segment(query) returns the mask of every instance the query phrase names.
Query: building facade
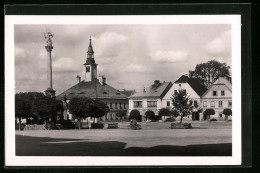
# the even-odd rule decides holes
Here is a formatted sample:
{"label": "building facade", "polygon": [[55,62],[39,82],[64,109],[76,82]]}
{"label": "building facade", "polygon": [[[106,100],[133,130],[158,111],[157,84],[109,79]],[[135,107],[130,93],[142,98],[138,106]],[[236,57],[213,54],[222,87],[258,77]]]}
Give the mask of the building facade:
{"label": "building facade", "polygon": [[220,120],[224,120],[225,119],[225,115],[223,115],[223,111],[226,107],[227,108],[232,110],[232,84],[226,79],[221,77],[215,81],[203,95],[202,98],[202,103],[203,111],[205,111],[207,109],[214,109],[215,111],[215,115],[211,115],[210,118],[215,118]]}
{"label": "building facade", "polygon": [[[132,91],[124,91],[120,92],[120,91],[107,84],[105,76],[102,76],[101,83],[97,76],[97,66],[98,66],[95,62],[94,53],[91,41],[91,37],[87,53],[87,58],[86,63],[83,64],[85,69],[84,79],[82,82],[80,76],[77,76],[79,82],[59,95],[58,94],[57,99],[63,100],[64,104],[64,119],[72,119],[72,116],[66,106],[73,97],[87,97],[100,100],[107,104],[110,109],[108,113],[98,120],[105,121],[114,121],[118,120],[117,113],[123,112],[127,115],[128,105],[128,94]],[[91,122],[92,118],[87,118],[86,122],[87,121]]]}
{"label": "building facade", "polygon": [[[202,85],[198,79],[187,77],[189,76],[183,75],[181,77],[174,82],[172,87],[171,88],[164,97],[162,101],[162,107],[163,107],[171,109],[173,108],[172,98],[175,93],[176,93],[180,90],[182,90],[187,93],[188,98],[193,101],[194,110],[192,111],[196,112],[201,105],[202,101],[202,95],[205,93],[207,89]],[[193,118],[195,120],[199,120],[199,114],[195,114]]]}
{"label": "building facade", "polygon": [[162,100],[165,95],[169,90],[172,86],[172,83],[170,82],[160,82],[159,80],[155,80],[153,85],[149,86],[148,88],[144,88],[143,91],[136,92],[132,94],[129,98],[129,115],[132,110],[138,110],[142,116],[143,120],[145,117],[146,110],[147,111],[152,111],[157,115],[159,114],[159,110],[163,107],[162,104]]}

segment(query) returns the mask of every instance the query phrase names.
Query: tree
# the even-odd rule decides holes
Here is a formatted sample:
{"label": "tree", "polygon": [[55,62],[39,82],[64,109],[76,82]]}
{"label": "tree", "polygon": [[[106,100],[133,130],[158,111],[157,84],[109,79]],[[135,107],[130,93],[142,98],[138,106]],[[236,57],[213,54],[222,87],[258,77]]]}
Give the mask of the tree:
{"label": "tree", "polygon": [[103,102],[99,100],[95,100],[94,99],[93,104],[91,104],[89,112],[87,113],[90,117],[94,118],[93,123],[94,125],[95,121],[95,118],[99,118],[102,117],[110,111],[108,106]]}
{"label": "tree", "polygon": [[171,116],[171,113],[169,109],[165,108],[161,108],[159,112],[159,116],[164,117],[164,120],[166,116]]}
{"label": "tree", "polygon": [[121,110],[123,111],[118,111],[116,114],[116,116],[120,119],[121,119],[126,116],[126,111]]}
{"label": "tree", "polygon": [[210,115],[214,115],[215,114],[215,110],[213,109],[206,109],[204,112],[204,114],[207,118],[208,120],[210,117]]}
{"label": "tree", "polygon": [[[83,118],[84,119],[88,117],[90,117],[94,118],[93,125],[95,122],[95,118],[103,117],[109,110],[108,106],[103,102],[99,100],[94,100],[90,98],[84,97],[74,97],[76,98],[72,98],[69,103],[68,106],[69,111],[71,112],[73,116],[79,118],[80,123],[81,122]],[[79,127],[80,129],[80,126]]]}
{"label": "tree", "polygon": [[230,67],[225,63],[221,63],[215,60],[212,60],[205,63],[197,64],[194,71],[189,71],[190,78],[191,77],[192,77],[200,79],[202,81],[202,85],[203,85],[207,88],[213,84],[219,77],[223,77],[227,79],[231,82],[231,78],[230,71],[229,72]]}
{"label": "tree", "polygon": [[[94,101],[93,99],[85,97],[73,97],[68,104],[68,108],[70,113],[72,114],[74,118],[78,118],[80,123],[81,123],[82,119],[89,117],[89,114],[91,105],[93,105]],[[80,129],[80,124],[79,127]]]}
{"label": "tree", "polygon": [[131,119],[135,119],[140,120],[141,118],[140,112],[137,110],[132,110],[130,113],[129,119],[130,118]]}
{"label": "tree", "polygon": [[149,110],[145,112],[146,120],[148,119],[152,119],[155,115],[155,113],[153,111]]}
{"label": "tree", "polygon": [[190,113],[190,109],[192,108],[192,103],[189,99],[187,95],[185,90],[180,89],[180,90],[173,94],[171,99],[172,99],[173,104],[174,108],[179,114],[181,116],[180,123],[181,124],[182,124],[182,120],[184,115],[186,115]]}
{"label": "tree", "polygon": [[228,116],[232,116],[232,110],[228,108],[226,108],[223,110],[223,114],[225,115],[225,120],[228,120]]}
{"label": "tree", "polygon": [[232,110],[227,108],[223,110],[223,114],[232,116]]}
{"label": "tree", "polygon": [[28,119],[32,117],[36,117],[32,114],[31,108],[32,110],[32,105],[36,98],[39,97],[44,96],[44,94],[39,92],[20,92],[15,94],[15,115],[18,119],[19,117],[19,130],[21,127],[21,120],[22,118],[26,118],[28,123]]}
{"label": "tree", "polygon": [[174,109],[174,110],[171,111],[171,113],[174,117],[178,117],[179,116],[179,112],[178,111]]}
{"label": "tree", "polygon": [[[38,116],[44,121],[46,122],[47,121],[50,119],[54,126],[55,126],[57,118],[57,114],[62,112],[61,111],[63,110],[63,106],[62,101],[58,100],[57,100],[54,98],[46,96],[38,96],[34,101],[32,105],[32,112],[36,114]],[[61,117],[59,118],[62,118],[62,116],[60,115]]]}

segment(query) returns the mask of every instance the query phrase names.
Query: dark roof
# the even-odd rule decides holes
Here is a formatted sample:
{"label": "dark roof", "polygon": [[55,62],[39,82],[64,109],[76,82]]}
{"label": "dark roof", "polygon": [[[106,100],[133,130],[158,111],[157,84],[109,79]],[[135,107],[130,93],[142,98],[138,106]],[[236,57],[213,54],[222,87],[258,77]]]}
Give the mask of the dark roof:
{"label": "dark roof", "polygon": [[120,91],[120,92],[129,97],[130,96],[133,94],[134,90],[124,90]]}
{"label": "dark roof", "polygon": [[105,99],[103,98],[114,99],[126,99],[129,97],[112,87],[107,84],[102,85],[98,80],[99,79],[96,79],[92,81],[83,81],[75,85],[57,96],[58,99],[63,99],[65,95],[66,97],[66,98],[70,100],[71,98],[76,97],[85,97],[96,98],[100,98]]}
{"label": "dark roof", "polygon": [[174,82],[175,83],[188,83],[199,96],[202,96],[207,90],[207,88],[206,88],[202,85],[200,80],[196,78],[191,78],[185,75],[182,75],[179,79]]}
{"label": "dark roof", "polygon": [[167,92],[168,92],[172,85],[172,83],[170,82],[162,82],[164,83],[160,83],[157,85],[154,84],[146,88],[145,89],[145,93],[143,90],[138,92],[136,92],[129,97],[130,98],[159,98],[163,98]]}

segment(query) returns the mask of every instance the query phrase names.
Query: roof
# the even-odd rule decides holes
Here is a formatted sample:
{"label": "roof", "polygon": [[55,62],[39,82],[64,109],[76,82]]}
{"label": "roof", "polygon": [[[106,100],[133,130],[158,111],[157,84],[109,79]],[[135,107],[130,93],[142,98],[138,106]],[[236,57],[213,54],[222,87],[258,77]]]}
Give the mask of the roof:
{"label": "roof", "polygon": [[174,82],[175,83],[188,83],[195,92],[200,96],[202,96],[207,90],[207,88],[206,88],[202,85],[200,80],[196,78],[191,78],[185,75],[182,75],[179,79]]}
{"label": "roof", "polygon": [[232,93],[232,84],[226,79],[221,77],[217,79],[208,89],[203,95],[203,97],[210,91],[213,86],[218,85],[225,85]]}
{"label": "roof", "polygon": [[225,84],[232,92],[232,84],[226,79],[222,77],[218,78],[213,84],[216,85]]}
{"label": "roof", "polygon": [[133,94],[134,90],[123,90],[119,92],[121,92],[121,93],[129,97],[130,96]]}
{"label": "roof", "polygon": [[71,98],[76,97],[85,97],[96,98],[100,98],[105,99],[103,98],[112,99],[126,99],[129,97],[116,89],[107,84],[102,85],[99,81],[100,80],[96,79],[92,81],[83,81],[78,83],[70,88],[59,95],[58,94],[57,99],[63,99],[65,95],[66,97],[66,98],[70,100]]}
{"label": "roof", "polygon": [[164,83],[160,83],[157,85],[154,84],[146,88],[145,87],[145,92],[143,91],[138,91],[133,94],[129,97],[130,99],[141,98],[153,98],[157,99],[159,98],[163,98],[167,92],[168,92],[172,85],[172,83],[170,82],[162,82]]}

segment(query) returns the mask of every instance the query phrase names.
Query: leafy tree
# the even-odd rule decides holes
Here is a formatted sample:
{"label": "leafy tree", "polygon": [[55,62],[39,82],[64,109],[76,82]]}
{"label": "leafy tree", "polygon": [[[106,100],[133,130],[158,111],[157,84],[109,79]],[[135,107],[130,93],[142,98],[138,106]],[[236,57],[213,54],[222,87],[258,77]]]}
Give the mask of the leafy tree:
{"label": "leafy tree", "polygon": [[88,117],[90,117],[94,118],[93,125],[95,122],[95,118],[103,117],[109,110],[108,106],[103,102],[99,100],[94,100],[90,98],[84,97],[74,97],[76,98],[72,98],[69,103],[68,106],[69,111],[71,112],[73,116],[79,118],[80,122],[84,119]]}
{"label": "leafy tree", "polygon": [[194,71],[189,71],[189,75],[192,77],[193,77],[197,78],[201,80],[203,85],[207,88],[213,84],[219,77],[223,77],[227,79],[231,82],[231,78],[230,71],[229,72],[230,67],[225,63],[221,63],[215,60],[212,60],[205,63],[197,64]]}
{"label": "leafy tree", "polygon": [[140,112],[137,110],[132,110],[130,113],[129,119],[130,118],[131,119],[135,119],[140,120],[141,118]]}
{"label": "leafy tree", "polygon": [[174,109],[174,110],[171,111],[171,113],[174,117],[178,117],[179,116],[179,112],[178,111]]}
{"label": "leafy tree", "polygon": [[155,115],[155,113],[153,111],[149,110],[145,112],[146,120],[149,119],[153,118]]}
{"label": "leafy tree", "polygon": [[[62,101],[58,100],[55,100],[57,99],[46,96],[40,96],[36,98],[35,99],[32,105],[32,112],[36,114],[38,116],[44,121],[46,121],[50,119],[54,126],[56,124],[57,114],[61,112],[63,109]],[[62,118],[63,116],[59,117]]]}
{"label": "leafy tree", "polygon": [[22,118],[26,118],[28,123],[28,119],[32,117],[36,118],[35,117],[32,113],[31,111],[33,102],[34,102],[37,97],[41,97],[45,95],[44,94],[39,92],[20,92],[15,94],[15,115],[18,119],[19,117],[19,130],[21,126],[21,120]]}
{"label": "leafy tree", "polygon": [[161,108],[159,112],[159,116],[164,117],[164,120],[167,115],[167,117],[172,115],[171,114],[171,113],[169,109],[165,108]]}
{"label": "leafy tree", "polygon": [[118,111],[116,114],[116,116],[120,119],[121,119],[126,116],[126,111]]}
{"label": "leafy tree", "polygon": [[110,111],[108,106],[103,102],[99,100],[93,100],[93,103],[90,105],[90,109],[88,113],[87,113],[90,117],[94,118],[93,123],[94,125],[95,121],[95,118],[99,118],[102,117]]}
{"label": "leafy tree", "polygon": [[204,115],[209,118],[211,116],[209,115],[214,115],[215,114],[215,110],[213,109],[207,109],[204,111]]}
{"label": "leafy tree", "polygon": [[192,108],[192,103],[189,99],[187,95],[186,91],[185,91],[181,89],[179,91],[173,94],[171,99],[172,99],[173,104],[174,108],[178,113],[181,117],[180,122],[180,124],[182,124],[182,120],[184,115],[186,115],[190,113],[190,109]]}
{"label": "leafy tree", "polygon": [[[89,114],[91,106],[94,104],[94,100],[90,98],[84,97],[75,97],[71,99],[67,106],[68,106],[69,111],[73,116],[74,118],[78,118],[80,122],[84,119],[90,116]],[[80,126],[79,127],[80,129]]]}
{"label": "leafy tree", "polygon": [[227,115],[230,116],[228,115],[232,116],[232,110],[227,108],[223,110],[223,114]]}

